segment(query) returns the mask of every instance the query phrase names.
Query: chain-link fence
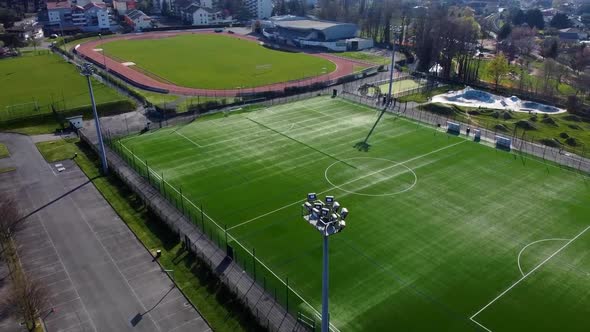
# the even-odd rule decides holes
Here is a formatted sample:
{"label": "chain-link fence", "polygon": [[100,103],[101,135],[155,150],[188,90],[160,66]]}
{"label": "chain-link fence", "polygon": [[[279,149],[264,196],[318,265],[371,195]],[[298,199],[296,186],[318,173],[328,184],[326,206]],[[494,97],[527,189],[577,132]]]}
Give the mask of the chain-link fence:
{"label": "chain-link fence", "polygon": [[[460,124],[463,132],[469,127],[473,133],[479,129],[481,136],[481,140],[494,144],[496,143],[497,136],[510,138],[512,143],[511,149],[516,152],[522,152],[524,157],[530,156],[554,162],[561,166],[587,173],[590,172],[590,160],[583,157],[588,153],[583,146],[572,153],[568,152],[563,149],[540,144],[534,142],[533,137],[528,135],[525,130],[521,133],[500,131],[497,123],[487,122],[482,124],[473,122],[466,123],[455,116],[443,116],[419,109],[418,104],[414,103],[400,103],[394,102],[387,107],[387,111],[392,113],[436,127],[445,128],[448,120]],[[344,92],[341,96],[346,99],[354,102],[372,107],[382,107],[381,101],[374,98]]]}

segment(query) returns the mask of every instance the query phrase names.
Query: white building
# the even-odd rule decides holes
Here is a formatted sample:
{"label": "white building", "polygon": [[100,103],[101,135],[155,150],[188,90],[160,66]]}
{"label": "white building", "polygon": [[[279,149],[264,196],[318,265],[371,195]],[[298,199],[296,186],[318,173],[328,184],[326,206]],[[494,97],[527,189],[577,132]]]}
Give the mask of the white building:
{"label": "white building", "polygon": [[109,29],[111,25],[111,20],[108,9],[104,3],[91,2],[83,7],[85,13],[86,19],[86,23],[87,27],[95,27],[100,30]]}
{"label": "white building", "polygon": [[187,23],[197,26],[212,25],[227,23],[231,23],[232,19],[231,17],[225,18],[223,17],[223,13],[220,11],[215,11],[210,8],[201,7],[196,4],[193,4],[183,9],[182,14],[183,20]]}
{"label": "white building", "polygon": [[272,0],[245,0],[246,7],[252,16],[257,19],[266,19],[271,17],[273,8]]}
{"label": "white building", "polygon": [[140,10],[131,10],[124,16],[126,23],[133,27],[135,31],[140,31],[144,29],[152,27],[152,22],[151,18]]}

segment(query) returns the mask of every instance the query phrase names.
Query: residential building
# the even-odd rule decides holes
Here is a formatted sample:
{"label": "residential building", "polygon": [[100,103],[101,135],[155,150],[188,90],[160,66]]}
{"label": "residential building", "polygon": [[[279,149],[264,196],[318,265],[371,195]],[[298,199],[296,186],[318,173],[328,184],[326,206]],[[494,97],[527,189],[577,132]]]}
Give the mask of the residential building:
{"label": "residential building", "polygon": [[87,31],[99,31],[112,29],[115,24],[112,19],[109,9],[104,2],[90,2],[83,6],[74,4],[73,5],[66,1],[61,1],[57,2],[47,2],[47,22],[44,22],[46,27],[54,30],[65,31],[74,31],[78,30]]}
{"label": "residential building", "polygon": [[257,19],[266,19],[271,17],[273,8],[272,0],[245,0],[245,5],[247,9],[252,16]]}
{"label": "residential building", "polygon": [[120,15],[124,15],[129,11],[133,10],[137,8],[137,2],[134,0],[113,0],[113,7],[116,12]]}
{"label": "residential building", "polygon": [[47,6],[48,20],[50,24],[57,24],[64,23],[68,15],[71,14],[71,4],[67,1],[58,1],[56,2],[47,2]]}
{"label": "residential building", "polygon": [[143,29],[152,28],[152,20],[150,17],[140,10],[135,9],[128,12],[124,17],[126,23],[130,26],[136,31],[142,31]]}
{"label": "residential building", "polygon": [[577,42],[581,40],[585,40],[588,39],[588,33],[585,32],[577,28],[565,28],[567,29],[563,29],[559,30],[559,37],[560,41],[568,43],[569,42]]}
{"label": "residential building", "polygon": [[193,25],[197,26],[210,25],[214,25],[228,23],[232,23],[232,18],[228,17],[224,18],[222,11],[216,11],[210,8],[201,7],[196,4],[193,4],[183,9],[182,14],[182,18],[184,22]]}

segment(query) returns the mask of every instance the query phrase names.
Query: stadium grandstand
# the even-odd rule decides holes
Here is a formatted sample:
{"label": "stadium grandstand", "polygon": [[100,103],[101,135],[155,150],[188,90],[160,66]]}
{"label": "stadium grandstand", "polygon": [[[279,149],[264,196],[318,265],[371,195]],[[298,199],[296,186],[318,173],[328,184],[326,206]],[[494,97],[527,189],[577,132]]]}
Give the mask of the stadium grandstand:
{"label": "stadium grandstand", "polygon": [[274,42],[285,45],[293,46],[301,48],[312,47],[322,48],[334,51],[359,50],[373,47],[373,40],[367,39],[357,38],[358,28],[356,24],[317,20],[304,17],[288,16],[275,16],[262,23],[264,36]]}

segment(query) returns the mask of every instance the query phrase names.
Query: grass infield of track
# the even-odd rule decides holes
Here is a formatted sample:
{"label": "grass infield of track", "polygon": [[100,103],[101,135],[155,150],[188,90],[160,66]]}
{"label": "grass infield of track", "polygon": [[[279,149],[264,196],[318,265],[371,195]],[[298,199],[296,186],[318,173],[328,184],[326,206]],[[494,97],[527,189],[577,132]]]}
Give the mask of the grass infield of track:
{"label": "grass infield of track", "polygon": [[105,50],[107,55],[133,62],[140,68],[163,79],[185,87],[212,89],[233,89],[239,87],[249,87],[266,85],[320,75],[324,70],[328,73],[335,70],[336,66],[333,62],[317,57],[301,53],[292,53],[268,49],[255,42],[222,35],[200,34],[190,34],[158,39],[124,40],[108,42],[101,45]]}
{"label": "grass infield of track", "polygon": [[[0,116],[0,120],[22,117],[51,112],[50,104],[55,103],[59,110],[75,108],[90,105],[90,99],[85,78],[79,74],[75,66],[67,63],[57,55],[50,54],[31,55],[0,60]],[[97,104],[125,99],[113,90],[95,81],[93,88]],[[35,101],[40,109],[35,111]]]}
{"label": "grass infield of track", "polygon": [[[394,329],[402,331],[585,331],[590,324],[590,210],[590,188],[587,176],[539,160],[502,151],[386,114],[372,135],[368,152],[356,150],[353,146],[364,138],[376,119],[377,111],[342,100],[321,97],[266,109],[221,117],[203,118],[184,126],[161,129],[147,134],[123,138],[118,145],[128,158],[135,153],[134,164],[145,171],[144,159],[148,161],[151,181],[160,187],[162,174],[167,195],[176,199],[179,195],[170,187],[175,186],[188,199],[176,204],[185,211],[215,239],[223,245],[223,228],[227,227],[231,246],[236,249],[238,262],[254,275],[253,259],[244,252],[256,249],[256,279],[286,304],[286,290],[261,266],[262,262],[289,285],[316,310],[320,311],[321,277],[321,236],[301,219],[300,206],[307,192],[333,194],[350,212],[347,229],[330,240],[330,310],[332,324],[341,331],[382,331]],[[314,312],[290,291],[289,311]],[[197,208],[202,206],[205,213],[204,224]]]}

